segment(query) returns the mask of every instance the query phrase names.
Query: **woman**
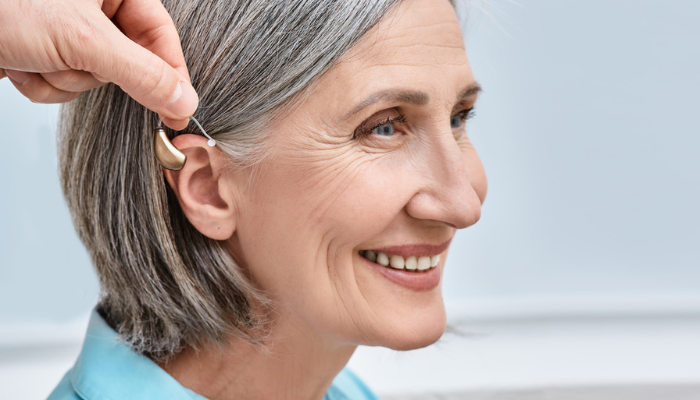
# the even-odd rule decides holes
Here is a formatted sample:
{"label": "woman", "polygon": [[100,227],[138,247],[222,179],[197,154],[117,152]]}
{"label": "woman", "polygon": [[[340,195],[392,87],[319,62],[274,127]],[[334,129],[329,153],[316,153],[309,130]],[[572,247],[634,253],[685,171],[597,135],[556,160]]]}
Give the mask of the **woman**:
{"label": "woman", "polygon": [[158,118],[112,84],[84,94],[63,109],[59,140],[61,182],[78,232],[90,252],[101,282],[102,298],[93,315],[81,355],[50,398],[95,398],[322,399],[374,399],[374,395],[344,367],[358,344],[405,350],[431,345],[443,334],[446,318],[439,284],[448,247],[455,231],[476,223],[486,192],[486,176],[464,129],[479,90],[468,64],[457,16],[448,0],[375,0],[282,2],[213,0],[208,2],[170,1],[165,3],[181,35],[184,54],[201,103],[196,116],[217,143],[212,147],[194,126],[182,132],[170,132],[172,144],[188,157],[180,171],[162,170],[154,157],[153,132]]}

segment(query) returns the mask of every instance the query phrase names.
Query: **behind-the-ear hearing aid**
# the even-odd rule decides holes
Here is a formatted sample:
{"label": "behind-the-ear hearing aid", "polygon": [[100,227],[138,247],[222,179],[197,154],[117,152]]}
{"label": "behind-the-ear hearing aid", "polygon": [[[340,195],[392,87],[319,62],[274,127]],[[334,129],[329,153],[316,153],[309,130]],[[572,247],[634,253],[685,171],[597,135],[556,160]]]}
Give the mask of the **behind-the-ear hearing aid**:
{"label": "behind-the-ear hearing aid", "polygon": [[[162,126],[162,120],[159,118],[155,131],[154,138],[156,159],[162,167],[170,170],[179,171],[184,167],[187,157],[171,143],[171,142]],[[206,132],[200,124],[194,117],[190,117],[208,140],[207,144],[212,147],[216,146],[216,141],[210,136]]]}

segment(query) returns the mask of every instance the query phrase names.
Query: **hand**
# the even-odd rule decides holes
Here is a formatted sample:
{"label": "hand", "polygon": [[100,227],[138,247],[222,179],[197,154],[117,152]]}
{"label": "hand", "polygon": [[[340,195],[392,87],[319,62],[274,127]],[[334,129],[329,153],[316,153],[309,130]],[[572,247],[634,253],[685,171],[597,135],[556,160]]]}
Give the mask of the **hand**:
{"label": "hand", "polygon": [[113,82],[137,101],[160,115],[166,125],[174,129],[183,129],[198,106],[198,98],[191,84],[177,32],[169,15],[159,0],[2,0],[0,11],[0,80],[6,75],[20,92],[34,102],[47,103],[67,102],[77,97],[80,92]]}

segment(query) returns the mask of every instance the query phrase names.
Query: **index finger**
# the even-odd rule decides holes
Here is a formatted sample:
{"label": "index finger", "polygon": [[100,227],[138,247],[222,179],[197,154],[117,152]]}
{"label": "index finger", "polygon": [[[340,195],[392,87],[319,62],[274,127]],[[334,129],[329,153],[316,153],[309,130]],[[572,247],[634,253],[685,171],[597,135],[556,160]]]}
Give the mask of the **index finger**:
{"label": "index finger", "polygon": [[136,43],[152,52],[174,68],[185,80],[190,81],[190,77],[183,54],[180,39],[172,19],[165,8],[159,0],[105,0],[102,6],[102,10],[108,18],[112,19],[126,36]]}

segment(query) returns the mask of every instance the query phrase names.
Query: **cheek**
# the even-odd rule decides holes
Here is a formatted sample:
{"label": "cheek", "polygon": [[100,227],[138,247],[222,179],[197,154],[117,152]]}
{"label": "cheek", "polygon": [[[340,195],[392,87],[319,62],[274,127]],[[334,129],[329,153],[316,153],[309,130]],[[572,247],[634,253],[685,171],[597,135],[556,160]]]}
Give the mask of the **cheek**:
{"label": "cheek", "polygon": [[410,196],[411,174],[405,167],[401,168],[387,158],[370,158],[366,154],[354,152],[324,156],[323,150],[307,157],[301,157],[299,162],[286,162],[266,165],[251,182],[252,191],[248,193],[246,204],[238,229],[241,250],[254,278],[263,289],[276,291],[287,300],[291,297],[324,297],[337,295],[338,287],[353,286],[352,258],[354,249],[361,243],[371,239],[381,233],[402,210]]}
{"label": "cheek", "polygon": [[357,244],[376,237],[400,214],[413,193],[415,174],[411,173],[412,169],[400,166],[391,160],[386,158],[367,161],[353,165],[347,167],[348,173],[346,177],[339,177],[339,183],[343,181],[342,188],[333,200],[332,212],[323,217],[332,220],[332,224],[340,230],[337,234],[341,234]]}
{"label": "cheek", "polygon": [[287,198],[295,203],[295,218],[300,219],[317,234],[322,234],[353,246],[374,236],[393,218],[399,213],[411,196],[412,174],[413,169],[404,158],[385,153],[375,154],[360,150],[356,143],[345,138],[338,138],[337,141],[330,139],[326,142],[313,141],[309,144],[297,144],[293,152],[302,156],[284,163],[280,170],[284,176],[279,180]]}

